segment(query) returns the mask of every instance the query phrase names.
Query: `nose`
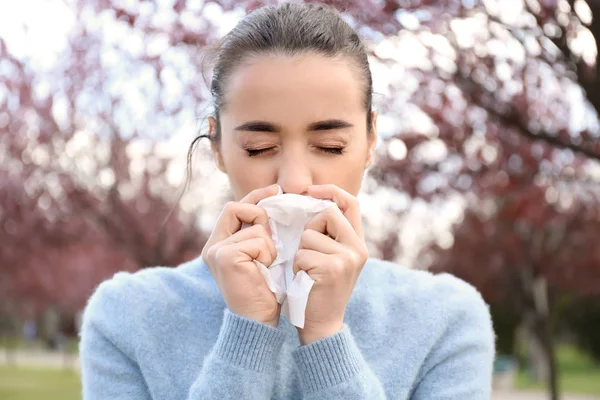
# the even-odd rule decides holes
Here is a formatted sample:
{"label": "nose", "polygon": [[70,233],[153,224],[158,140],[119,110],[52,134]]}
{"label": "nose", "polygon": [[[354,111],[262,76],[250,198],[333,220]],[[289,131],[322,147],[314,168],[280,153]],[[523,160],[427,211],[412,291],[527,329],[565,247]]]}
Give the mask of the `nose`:
{"label": "nose", "polygon": [[296,151],[297,152],[287,152],[287,154],[282,154],[278,169],[278,180],[277,182],[282,189],[284,193],[290,193],[303,195],[307,194],[308,186],[313,184],[312,172],[305,157],[300,152]]}

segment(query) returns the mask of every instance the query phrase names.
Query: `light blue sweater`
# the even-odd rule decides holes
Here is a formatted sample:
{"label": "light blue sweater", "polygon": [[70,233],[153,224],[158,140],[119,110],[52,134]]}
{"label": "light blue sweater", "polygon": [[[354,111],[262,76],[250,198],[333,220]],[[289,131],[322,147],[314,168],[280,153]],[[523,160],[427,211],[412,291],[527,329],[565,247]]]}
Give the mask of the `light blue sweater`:
{"label": "light blue sweater", "polygon": [[133,274],[121,272],[101,284],[90,299],[84,314],[80,348],[84,400],[149,400],[338,399],[489,400],[491,396],[491,379],[494,354],[494,335],[488,308],[477,291],[471,286],[449,275],[433,275],[427,272],[408,269],[370,258],[363,270],[347,308],[344,330],[307,346],[300,346],[296,328],[282,317],[277,329],[238,316],[229,312],[208,268],[198,259],[175,268],[158,267],[142,270]]}

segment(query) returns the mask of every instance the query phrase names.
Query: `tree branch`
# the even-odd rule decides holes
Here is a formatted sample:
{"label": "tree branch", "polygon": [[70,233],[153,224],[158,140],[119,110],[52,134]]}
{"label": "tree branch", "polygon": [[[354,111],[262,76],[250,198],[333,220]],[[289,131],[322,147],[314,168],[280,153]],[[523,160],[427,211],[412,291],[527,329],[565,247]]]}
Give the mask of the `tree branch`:
{"label": "tree branch", "polygon": [[502,121],[502,123],[513,128],[522,135],[530,139],[543,141],[553,146],[564,149],[569,149],[574,152],[595,160],[600,161],[600,154],[590,149],[588,149],[565,142],[556,137],[546,133],[533,133],[522,119],[518,110],[512,105],[508,106],[509,110],[506,114],[500,111],[492,104],[482,99],[483,96],[475,96],[473,93],[475,88],[479,89],[489,96],[493,97],[493,95],[487,91],[469,77],[459,72],[456,77],[456,81],[458,85],[469,100],[485,109],[489,114]]}
{"label": "tree branch", "polygon": [[[595,76],[590,76],[586,71],[586,65],[584,59],[577,59],[572,52],[568,44],[567,37],[567,27],[557,24],[561,32],[559,38],[549,38],[562,54],[564,63],[576,74],[577,82],[585,93],[586,97],[596,110],[598,115],[600,115],[600,82],[598,82],[598,76],[600,76],[600,67],[596,61],[596,71]],[[586,0],[587,3],[592,13],[593,19],[589,28],[595,39],[597,49],[600,42],[600,2],[596,0]],[[543,27],[544,22],[539,15],[534,12],[528,2],[525,2],[528,12],[534,16],[539,26]],[[573,15],[572,18],[576,18],[579,21],[574,11],[574,0],[569,0]]]}

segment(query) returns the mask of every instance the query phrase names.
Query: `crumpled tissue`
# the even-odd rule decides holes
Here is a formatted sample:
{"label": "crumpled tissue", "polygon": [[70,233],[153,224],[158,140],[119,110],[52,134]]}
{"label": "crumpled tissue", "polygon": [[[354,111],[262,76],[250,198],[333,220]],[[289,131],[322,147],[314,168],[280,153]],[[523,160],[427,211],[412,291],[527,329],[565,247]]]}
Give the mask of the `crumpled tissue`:
{"label": "crumpled tissue", "polygon": [[307,223],[316,215],[331,206],[338,207],[334,202],[297,194],[279,194],[260,201],[257,205],[263,208],[267,213],[274,243],[277,251],[277,257],[269,267],[267,267],[255,259],[256,264],[271,290],[275,295],[278,303],[282,305],[281,312],[292,324],[300,328],[304,328],[306,306],[314,281],[305,271],[300,271],[294,275],[293,270],[293,261],[299,247],[302,234]]}

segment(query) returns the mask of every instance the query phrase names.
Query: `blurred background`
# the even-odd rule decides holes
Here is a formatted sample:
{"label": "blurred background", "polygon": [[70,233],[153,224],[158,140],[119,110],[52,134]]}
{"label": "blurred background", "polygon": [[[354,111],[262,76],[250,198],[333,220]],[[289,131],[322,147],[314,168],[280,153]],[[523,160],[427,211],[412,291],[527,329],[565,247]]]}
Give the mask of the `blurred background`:
{"label": "blurred background", "polygon": [[[380,130],[377,163],[369,170],[360,198],[371,254],[410,267],[454,274],[477,286],[491,307],[498,340],[494,377],[495,399],[600,398],[600,67],[597,61],[600,32],[600,0],[392,0],[332,1],[369,44]],[[77,339],[82,310],[97,284],[120,270],[132,271],[151,266],[174,266],[198,256],[219,211],[228,196],[226,177],[215,168],[205,142],[192,153],[191,183],[185,192],[187,151],[195,135],[208,129],[205,119],[211,110],[202,57],[203,50],[231,29],[246,12],[273,1],[132,0],[0,0],[0,399],[80,399]]]}

